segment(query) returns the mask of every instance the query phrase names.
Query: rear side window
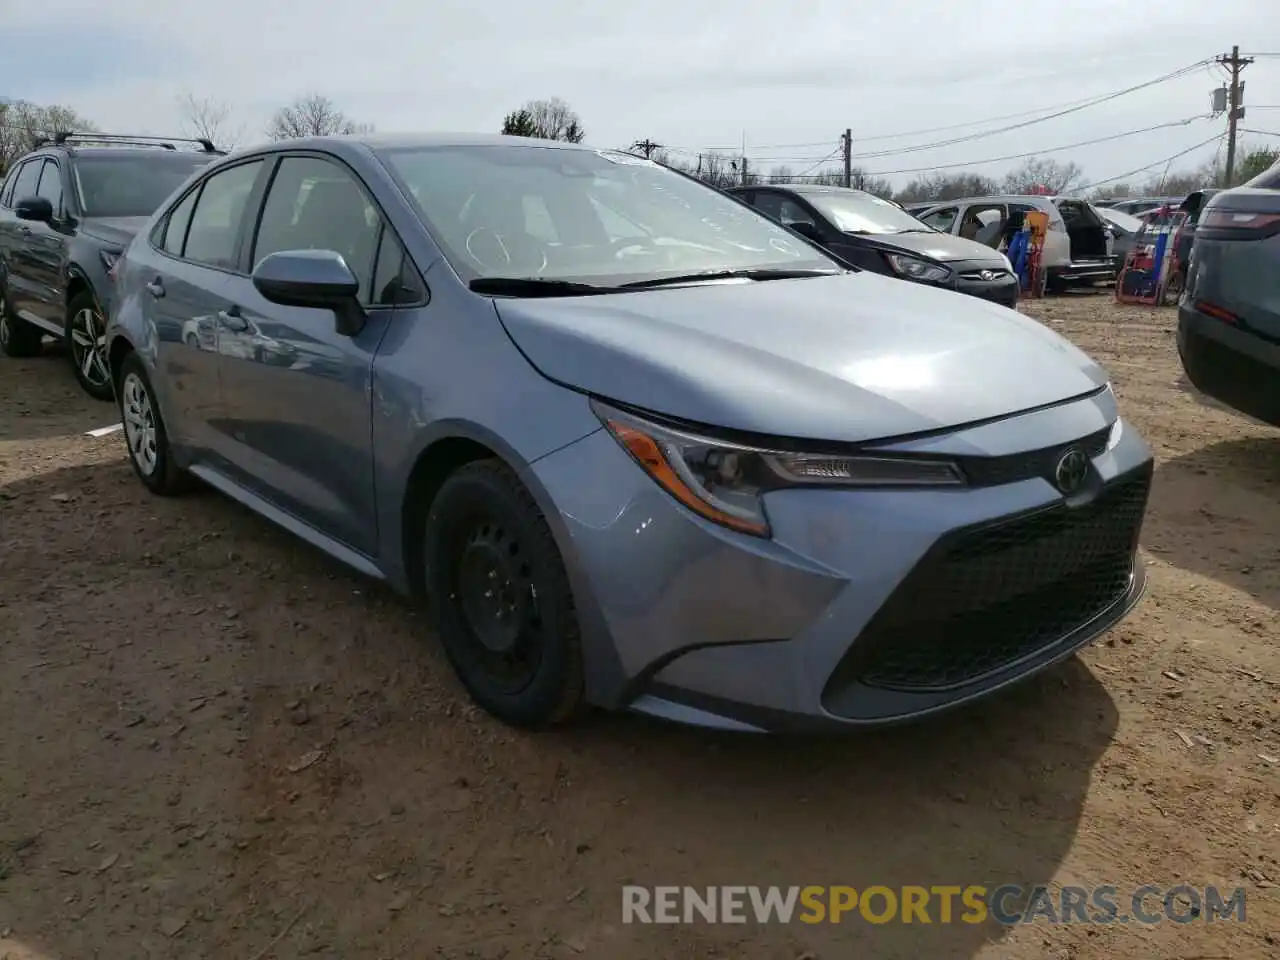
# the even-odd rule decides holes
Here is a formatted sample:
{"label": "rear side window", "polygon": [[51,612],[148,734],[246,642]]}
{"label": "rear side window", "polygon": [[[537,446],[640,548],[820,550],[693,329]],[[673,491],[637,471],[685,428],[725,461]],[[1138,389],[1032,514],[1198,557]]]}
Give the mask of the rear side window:
{"label": "rear side window", "polygon": [[191,218],[183,253],[185,259],[222,269],[235,270],[238,265],[238,241],[250,194],[264,162],[257,160],[238,165],[214,174],[204,183]]}
{"label": "rear side window", "polygon": [[24,163],[19,170],[15,183],[13,193],[13,202],[37,196],[39,178],[43,163],[39,158]]}
{"label": "rear side window", "polygon": [[179,257],[183,256],[183,247],[196,202],[200,192],[198,188],[190,192],[170,213],[159,246],[166,252]]}
{"label": "rear side window", "polygon": [[37,195],[49,200],[55,215],[60,214],[63,194],[61,175],[58,165],[53,160],[46,160],[43,169],[37,189]]}

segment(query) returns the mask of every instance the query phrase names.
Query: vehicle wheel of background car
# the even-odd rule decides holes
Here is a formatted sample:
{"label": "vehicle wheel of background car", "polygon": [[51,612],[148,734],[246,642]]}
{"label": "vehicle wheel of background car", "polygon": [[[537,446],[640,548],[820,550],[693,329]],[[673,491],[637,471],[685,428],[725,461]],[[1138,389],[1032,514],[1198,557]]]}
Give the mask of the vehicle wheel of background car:
{"label": "vehicle wheel of background car", "polygon": [[502,721],[518,727],[540,727],[564,721],[578,711],[583,699],[583,674],[579,630],[572,591],[554,538],[536,503],[511,470],[496,460],[483,460],[462,467],[447,479],[432,502],[424,533],[425,584],[430,611],[449,659],[474,701]]}
{"label": "vehicle wheel of background car", "polygon": [[68,308],[66,321],[65,338],[69,348],[68,353],[76,378],[86,393],[98,400],[109,401],[114,399],[106,353],[105,336],[106,319],[92,293],[85,291],[73,298]]}
{"label": "vehicle wheel of background car", "polygon": [[123,361],[120,372],[119,405],[131,462],[136,473],[145,486],[154,493],[165,496],[181,493],[190,486],[190,475],[180,469],[173,460],[164,423],[154,397],[154,392],[141,360],[132,352]]}
{"label": "vehicle wheel of background car", "polygon": [[31,357],[37,355],[41,349],[43,334],[39,329],[14,316],[8,306],[6,294],[0,289],[0,350],[7,356],[15,358]]}

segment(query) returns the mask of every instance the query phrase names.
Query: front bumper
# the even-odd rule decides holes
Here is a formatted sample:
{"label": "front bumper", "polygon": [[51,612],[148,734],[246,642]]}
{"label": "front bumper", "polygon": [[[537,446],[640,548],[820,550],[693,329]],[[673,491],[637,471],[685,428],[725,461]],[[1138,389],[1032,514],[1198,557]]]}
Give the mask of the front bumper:
{"label": "front bumper", "polygon": [[1240,412],[1274,426],[1280,426],[1280,344],[1272,342],[1253,332],[1198,311],[1188,295],[1180,305],[1177,337],[1178,351],[1184,370],[1192,384],[1204,394]]}
{"label": "front bumper", "polygon": [[997,279],[987,281],[977,277],[960,276],[956,281],[954,289],[958,292],[1012,308],[1016,306],[1019,298],[1019,283],[1016,276],[1007,272]]}
{"label": "front bumper", "polygon": [[[1131,429],[1108,448],[1107,427],[1116,417],[1114,397],[1110,393],[927,441],[933,451],[991,458],[980,485],[960,491],[784,490],[766,498],[774,536],[767,541],[726,531],[689,514],[643,474],[603,430],[535,463],[534,472],[558,507],[566,562],[574,575],[584,633],[589,699],[605,707],[633,709],[686,722],[744,730],[843,728],[908,720],[976,699],[1065,658],[1116,623],[1140,600],[1145,580],[1135,554],[1152,471],[1151,453]],[[1088,490],[1067,502],[1043,476],[1017,472],[1023,449],[1044,447],[1048,456],[1085,437],[1093,465]]]}

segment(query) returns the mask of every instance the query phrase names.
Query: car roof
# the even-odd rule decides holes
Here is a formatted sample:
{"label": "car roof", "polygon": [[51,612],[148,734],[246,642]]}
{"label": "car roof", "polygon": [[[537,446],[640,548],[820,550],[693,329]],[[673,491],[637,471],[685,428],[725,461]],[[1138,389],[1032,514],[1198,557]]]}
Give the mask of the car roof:
{"label": "car roof", "polygon": [[252,148],[250,152],[266,152],[284,149],[331,149],[348,145],[360,145],[372,150],[382,150],[421,147],[480,146],[511,146],[518,145],[541,148],[607,152],[624,152],[569,142],[495,134],[441,133],[378,133],[308,137],[278,141]]}

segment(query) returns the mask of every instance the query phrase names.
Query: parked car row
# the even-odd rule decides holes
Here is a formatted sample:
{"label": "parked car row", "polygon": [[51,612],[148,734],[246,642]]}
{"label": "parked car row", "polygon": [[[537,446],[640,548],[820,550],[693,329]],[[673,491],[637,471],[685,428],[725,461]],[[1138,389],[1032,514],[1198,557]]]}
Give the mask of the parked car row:
{"label": "parked car row", "polygon": [[[191,175],[220,154],[210,141],[97,135],[59,134],[13,165],[0,192],[0,351],[9,356],[29,356],[39,351],[44,336],[65,340],[74,374],[87,393],[105,402],[114,399],[104,351],[105,301],[109,286],[107,274],[134,233],[166,198]],[[178,150],[179,143],[197,146],[198,150]]]}
{"label": "parked car row", "polygon": [[1143,595],[1143,565],[1135,555],[1154,467],[1149,449],[1121,416],[1104,370],[1048,327],[996,304],[854,266],[825,252],[826,242],[855,257],[916,258],[963,248],[955,237],[871,230],[895,216],[847,194],[785,193],[839,232],[816,241],[760,212],[773,197],[734,198],[644,158],[574,144],[500,137],[357,137],[285,141],[210,160],[163,201],[111,263],[104,351],[133,471],[150,491],[169,496],[197,478],[363,573],[425,600],[447,656],[475,701],[507,723],[535,727],[564,720],[588,703],[729,729],[846,728],[928,715],[980,698],[1068,657],[1123,619]]}

